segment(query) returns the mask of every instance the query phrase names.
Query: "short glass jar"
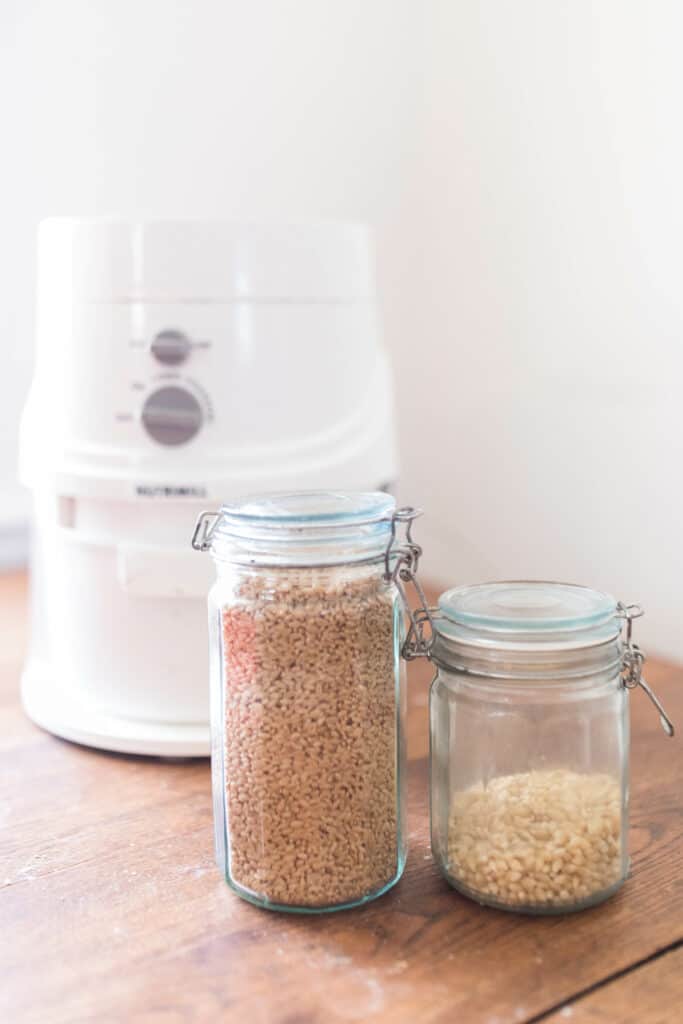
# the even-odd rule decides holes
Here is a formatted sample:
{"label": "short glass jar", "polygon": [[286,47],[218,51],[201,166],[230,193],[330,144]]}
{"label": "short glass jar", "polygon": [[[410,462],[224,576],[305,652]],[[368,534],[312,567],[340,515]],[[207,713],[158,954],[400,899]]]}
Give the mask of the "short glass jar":
{"label": "short glass jar", "polygon": [[580,586],[540,582],[506,582],[454,588],[442,595],[433,614],[434,631],[429,654],[437,669],[430,696],[431,750],[431,836],[434,856],[450,884],[479,903],[538,915],[578,910],[608,898],[627,878],[628,776],[629,728],[627,691],[624,682],[623,607],[607,595]]}
{"label": "short glass jar", "polygon": [[217,861],[231,887],[245,899],[271,909],[307,912],[335,910],[357,905],[381,895],[400,878],[405,862],[403,790],[405,687],[401,652],[403,616],[387,553],[393,536],[394,499],[385,493],[353,494],[308,492],[265,496],[222,507],[219,513],[200,517],[193,544],[213,555],[218,577],[209,597],[213,794]]}

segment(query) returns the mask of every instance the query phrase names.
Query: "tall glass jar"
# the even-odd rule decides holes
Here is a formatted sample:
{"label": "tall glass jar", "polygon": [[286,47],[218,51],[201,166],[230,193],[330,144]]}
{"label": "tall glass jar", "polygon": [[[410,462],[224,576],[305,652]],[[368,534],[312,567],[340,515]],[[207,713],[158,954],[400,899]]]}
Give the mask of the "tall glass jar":
{"label": "tall glass jar", "polygon": [[211,551],[218,575],[209,597],[213,793],[217,861],[231,887],[245,899],[271,909],[314,912],[351,907],[381,895],[399,879],[405,864],[403,785],[405,688],[401,658],[402,613],[386,557],[393,533],[394,500],[388,494],[342,494],[322,492],[272,495],[222,507],[219,514],[200,521],[194,544]]}
{"label": "tall glass jar", "polygon": [[579,586],[539,582],[509,582],[454,588],[440,597],[430,654],[437,670],[430,696],[431,736],[431,828],[433,853],[449,883],[484,905],[536,914],[576,910],[601,902],[617,890],[627,876],[628,776],[629,726],[627,693],[623,679],[622,607],[607,595]]}

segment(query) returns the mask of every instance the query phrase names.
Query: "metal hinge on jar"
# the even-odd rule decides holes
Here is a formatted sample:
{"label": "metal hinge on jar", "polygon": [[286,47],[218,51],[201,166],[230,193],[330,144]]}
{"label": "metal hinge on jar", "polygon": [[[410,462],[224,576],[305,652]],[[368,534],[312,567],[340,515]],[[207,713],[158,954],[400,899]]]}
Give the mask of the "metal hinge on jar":
{"label": "metal hinge on jar", "polygon": [[199,516],[196,523],[191,542],[193,549],[200,551],[206,551],[210,548],[212,534],[220,517],[220,513],[216,512],[203,511]]}
{"label": "metal hinge on jar", "polygon": [[625,605],[620,601],[617,605],[617,615],[625,620],[626,626],[626,632],[624,650],[622,656],[622,664],[621,677],[624,687],[630,690],[640,686],[645,692],[659,713],[660,721],[666,734],[670,737],[674,736],[674,725],[666,713],[659,699],[642,676],[642,670],[645,659],[645,655],[639,646],[632,641],[633,620],[642,616],[644,612],[641,606],[636,604]]}
{"label": "metal hinge on jar", "polygon": [[[391,536],[385,552],[385,579],[392,582],[396,585],[409,621],[409,628],[400,652],[405,660],[412,660],[419,657],[429,657],[434,634],[434,626],[433,617],[439,610],[429,606],[417,574],[422,548],[412,538],[412,522],[422,514],[421,510],[408,505],[395,510],[391,518]],[[405,585],[412,585],[419,603],[416,609],[411,608]],[[397,531],[400,526],[405,526],[403,538],[397,537]]]}

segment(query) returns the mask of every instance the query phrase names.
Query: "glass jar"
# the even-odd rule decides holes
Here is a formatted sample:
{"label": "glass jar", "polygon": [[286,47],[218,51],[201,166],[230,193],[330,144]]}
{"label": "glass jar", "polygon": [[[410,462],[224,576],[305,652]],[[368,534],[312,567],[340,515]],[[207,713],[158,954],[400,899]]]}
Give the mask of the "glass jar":
{"label": "glass jar", "polygon": [[[627,876],[628,778],[629,728],[627,687],[639,684],[642,655],[629,638],[633,612],[603,593],[579,586],[541,582],[503,582],[460,587],[444,592],[432,614],[433,633],[429,654],[437,669],[430,696],[431,768],[431,836],[434,856],[450,885],[484,905],[534,914],[574,911],[603,901],[619,888]],[[628,621],[627,644],[620,637],[625,617]]]}
{"label": "glass jar", "polygon": [[403,617],[387,551],[394,534],[395,499],[386,494],[308,493],[269,495],[222,507],[219,514],[200,517],[193,544],[213,555],[218,577],[209,597],[213,795],[217,862],[230,886],[243,898],[269,909],[312,912],[348,908],[382,895],[400,878],[405,862],[403,787],[405,687],[400,655]]}

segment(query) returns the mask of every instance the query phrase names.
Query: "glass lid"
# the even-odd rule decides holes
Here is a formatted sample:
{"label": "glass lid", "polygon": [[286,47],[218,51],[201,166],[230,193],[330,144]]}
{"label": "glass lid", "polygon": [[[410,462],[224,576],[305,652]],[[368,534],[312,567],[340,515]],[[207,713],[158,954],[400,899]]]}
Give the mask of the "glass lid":
{"label": "glass lid", "polygon": [[566,583],[543,581],[503,581],[456,587],[442,594],[438,602],[439,614],[437,628],[440,633],[474,645],[536,645],[593,644],[602,642],[618,634],[620,629],[616,600],[609,595],[586,587]]}
{"label": "glass lid", "polygon": [[263,494],[247,497],[241,501],[222,506],[211,534],[211,552],[218,557],[243,564],[307,566],[343,564],[347,562],[373,560],[383,557],[390,538],[395,500],[389,493],[378,492],[300,491]]}
{"label": "glass lid", "polygon": [[254,523],[278,525],[331,526],[350,522],[369,523],[390,519],[395,506],[395,498],[384,492],[364,492],[301,491],[272,493],[250,496],[237,503],[222,505],[221,514],[229,519],[236,518],[241,521],[250,520]]}
{"label": "glass lid", "polygon": [[600,624],[615,617],[617,601],[610,596],[586,587],[571,584],[541,581],[507,581],[457,587],[442,594],[439,600],[439,609],[448,620],[464,625],[508,632],[518,630],[522,632],[577,630]]}

